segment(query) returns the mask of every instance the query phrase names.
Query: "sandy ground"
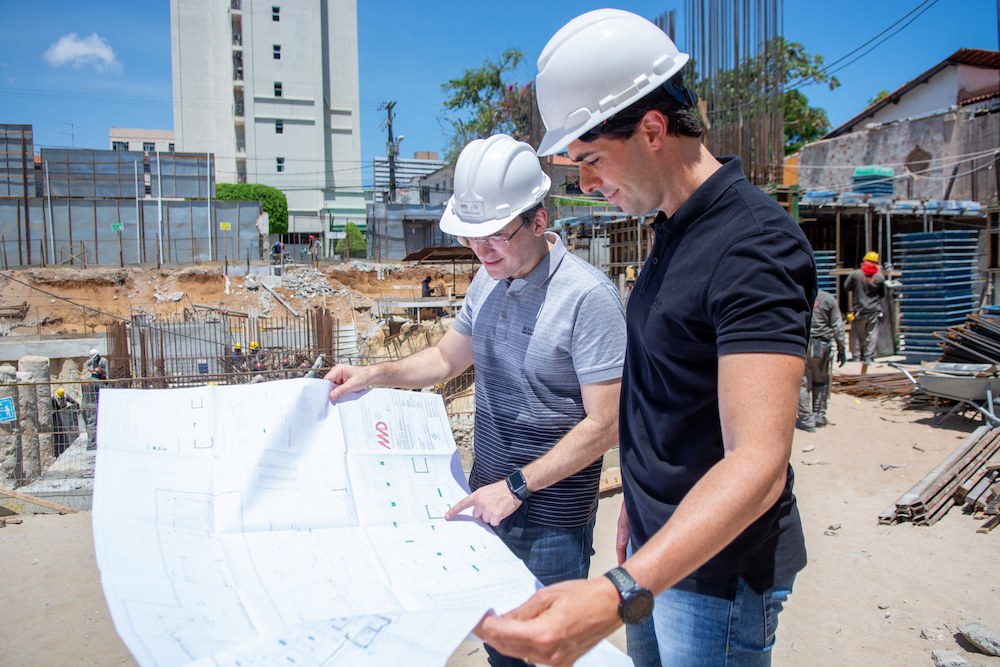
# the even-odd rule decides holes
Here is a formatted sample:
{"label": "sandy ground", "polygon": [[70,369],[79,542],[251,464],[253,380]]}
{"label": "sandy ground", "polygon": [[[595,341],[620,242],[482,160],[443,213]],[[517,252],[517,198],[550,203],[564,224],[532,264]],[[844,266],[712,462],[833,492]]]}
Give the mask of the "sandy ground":
{"label": "sandy ground", "polygon": [[[975,533],[980,522],[954,509],[933,527],[878,526],[876,516],[942,460],[976,424],[952,418],[941,429],[930,426],[930,413],[904,412],[895,404],[834,394],[829,412],[833,425],[812,434],[796,431],[793,454],[798,496],[807,540],[810,564],[797,578],[794,593],[781,617],[773,664],[780,666],[931,665],[930,651],[946,647],[963,655],[975,667],[1000,667],[1000,659],[967,650],[956,639],[957,625],[976,620],[1000,632],[1000,611],[996,573],[1000,571],[1000,529],[986,535]],[[0,666],[20,666],[136,664],[114,631],[102,593],[93,553],[90,514],[24,516],[24,523],[0,529]],[[622,499],[620,492],[601,500],[592,573],[597,577],[613,565],[614,522]],[[487,664],[480,643],[463,643],[448,662],[453,667]],[[621,647],[625,646],[621,630],[611,640]],[[921,639],[925,627],[941,638]],[[831,537],[823,533],[836,523],[841,526]],[[902,466],[883,471],[882,463]]]}
{"label": "sandy ground", "polygon": [[[28,310],[23,319],[0,318],[0,327],[9,327],[13,335],[62,335],[102,333],[108,324],[140,314],[172,316],[195,310],[195,304],[237,311],[262,313],[266,305],[272,316],[284,317],[287,311],[262,290],[244,288],[245,277],[227,274],[225,267],[205,265],[171,269],[163,268],[32,269],[6,272],[9,276],[0,276],[0,305],[28,304]],[[293,308],[299,311],[321,304],[345,315],[355,309],[355,318],[368,324],[367,309],[371,307],[373,298],[381,296],[419,296],[421,280],[430,276],[434,294],[464,293],[469,283],[467,272],[474,268],[460,264],[452,274],[451,267],[397,266],[383,273],[384,280],[378,280],[374,270],[360,270],[350,263],[320,265],[319,269],[334,292],[326,296],[304,297],[275,278],[275,291]],[[312,275],[312,266],[285,266],[286,275],[303,271]]]}

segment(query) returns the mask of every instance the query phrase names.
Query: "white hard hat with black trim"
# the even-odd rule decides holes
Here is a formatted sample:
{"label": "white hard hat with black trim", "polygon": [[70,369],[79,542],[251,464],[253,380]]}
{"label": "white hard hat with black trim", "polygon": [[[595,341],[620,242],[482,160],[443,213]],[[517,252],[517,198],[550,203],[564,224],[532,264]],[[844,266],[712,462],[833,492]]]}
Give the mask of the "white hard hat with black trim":
{"label": "white hard hat with black trim", "polygon": [[456,163],[454,181],[454,193],[445,207],[440,223],[440,230],[451,235],[475,238],[495,234],[522,213],[543,201],[552,181],[542,170],[536,153],[528,143],[520,142],[505,134],[498,134],[485,139],[474,140],[463,149]]}
{"label": "white hard hat with black trim", "polygon": [[[645,18],[624,10],[598,9],[574,18],[556,33],[545,46],[537,62],[536,92],[539,111],[547,131],[540,144],[538,154],[544,156],[557,153],[588,131],[669,81],[690,60],[663,31]],[[677,96],[678,92],[667,90],[672,95]]]}

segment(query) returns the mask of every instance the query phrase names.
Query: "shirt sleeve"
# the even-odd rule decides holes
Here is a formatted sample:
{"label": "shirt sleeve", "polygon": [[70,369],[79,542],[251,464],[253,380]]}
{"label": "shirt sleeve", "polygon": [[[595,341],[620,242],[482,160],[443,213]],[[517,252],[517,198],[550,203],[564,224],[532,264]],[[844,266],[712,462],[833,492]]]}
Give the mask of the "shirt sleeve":
{"label": "shirt sleeve", "polygon": [[783,353],[804,357],[809,335],[809,321],[816,292],[815,263],[811,252],[793,236],[780,231],[770,231],[736,241],[723,255],[710,282],[708,294],[708,310],[717,331],[717,351],[718,355],[740,353]]}
{"label": "shirt sleeve", "polygon": [[452,325],[455,330],[466,336],[472,337],[476,313],[488,284],[491,285],[496,283],[486,273],[484,268],[480,268],[468,289],[461,308]]}
{"label": "shirt sleeve", "polygon": [[622,376],[626,344],[626,327],[622,300],[612,285],[602,283],[590,290],[583,298],[577,311],[572,334],[572,356],[575,373],[581,385],[616,379]]}

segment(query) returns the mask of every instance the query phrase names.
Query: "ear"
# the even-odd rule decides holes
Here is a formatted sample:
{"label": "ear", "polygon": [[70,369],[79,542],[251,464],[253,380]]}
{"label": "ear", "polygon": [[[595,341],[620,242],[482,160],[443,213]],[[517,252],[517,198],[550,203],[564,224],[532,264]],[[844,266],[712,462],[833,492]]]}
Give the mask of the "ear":
{"label": "ear", "polygon": [[654,109],[647,112],[640,123],[637,131],[653,150],[660,149],[669,133],[669,121],[663,113]]}
{"label": "ear", "polygon": [[532,224],[532,233],[536,236],[542,236],[547,228],[548,218],[546,209],[543,207],[537,212]]}

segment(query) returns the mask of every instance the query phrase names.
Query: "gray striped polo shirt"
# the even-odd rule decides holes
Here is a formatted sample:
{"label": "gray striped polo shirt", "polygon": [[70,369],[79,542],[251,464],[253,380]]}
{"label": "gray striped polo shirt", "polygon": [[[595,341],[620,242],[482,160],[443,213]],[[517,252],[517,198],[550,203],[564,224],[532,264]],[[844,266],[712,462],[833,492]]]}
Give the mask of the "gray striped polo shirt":
{"label": "gray striped polo shirt", "polygon": [[[521,280],[492,280],[483,267],[472,282],[453,328],[472,339],[476,391],[475,460],[469,481],[472,490],[501,480],[544,454],[586,416],[580,386],[622,377],[626,335],[623,305],[614,285],[597,269],[568,251],[555,234],[546,234],[554,244],[540,264]],[[580,527],[596,515],[601,464],[600,458],[581,471],[533,495],[528,502],[528,523],[560,528]]]}

